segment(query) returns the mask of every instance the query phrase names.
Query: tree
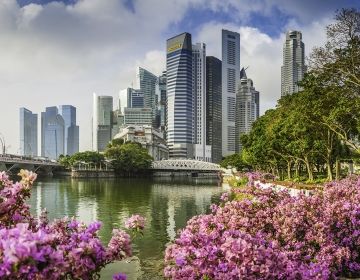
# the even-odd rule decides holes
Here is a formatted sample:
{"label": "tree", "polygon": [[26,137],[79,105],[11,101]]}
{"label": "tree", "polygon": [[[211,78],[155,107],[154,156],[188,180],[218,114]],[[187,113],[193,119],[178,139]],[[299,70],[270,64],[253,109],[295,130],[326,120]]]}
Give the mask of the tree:
{"label": "tree", "polygon": [[230,166],[231,168],[235,168],[239,171],[245,169],[249,169],[250,167],[242,158],[242,154],[234,154],[226,157],[220,162],[220,166],[224,168],[228,168]]}
{"label": "tree", "polygon": [[117,145],[110,147],[105,150],[105,155],[107,159],[111,160],[116,173],[124,174],[125,173],[129,175],[136,172],[143,172],[151,168],[152,158],[149,154],[147,150],[136,143],[130,143],[126,143],[121,145]]}

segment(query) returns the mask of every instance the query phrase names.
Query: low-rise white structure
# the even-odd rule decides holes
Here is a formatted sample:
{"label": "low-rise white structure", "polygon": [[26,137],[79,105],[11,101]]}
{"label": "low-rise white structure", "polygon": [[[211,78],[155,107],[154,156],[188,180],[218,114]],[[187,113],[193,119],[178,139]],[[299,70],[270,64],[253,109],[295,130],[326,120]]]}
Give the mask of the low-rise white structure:
{"label": "low-rise white structure", "polygon": [[134,125],[130,125],[123,128],[114,138],[117,139],[123,139],[124,142],[129,141],[139,143],[148,150],[149,154],[156,160],[168,159],[168,149],[162,133],[156,129],[155,129],[150,125],[138,126]]}

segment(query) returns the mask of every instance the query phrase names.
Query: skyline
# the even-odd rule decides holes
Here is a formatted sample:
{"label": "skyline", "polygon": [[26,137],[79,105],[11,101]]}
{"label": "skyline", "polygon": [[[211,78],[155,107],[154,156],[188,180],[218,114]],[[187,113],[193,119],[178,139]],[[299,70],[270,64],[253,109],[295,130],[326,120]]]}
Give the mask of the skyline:
{"label": "skyline", "polygon": [[58,104],[70,104],[78,108],[78,124],[81,128],[80,137],[80,150],[87,150],[91,148],[91,132],[92,98],[93,93],[117,97],[120,90],[131,86],[132,82],[136,83],[136,68],[140,66],[159,76],[166,67],[165,62],[166,58],[165,49],[166,39],[186,31],[193,35],[193,42],[205,42],[208,56],[213,55],[221,59],[221,28],[240,32],[240,67],[248,67],[247,72],[262,95],[260,114],[274,106],[280,97],[282,50],[286,30],[295,29],[302,32],[307,57],[314,45],[320,46],[325,40],[325,26],[332,20],[336,8],[360,5],[354,1],[344,1],[340,4],[333,1],[318,1],[293,1],[289,4],[285,1],[258,1],[253,4],[247,1],[234,1],[243,5],[241,11],[229,8],[230,1],[218,2],[210,1],[207,8],[201,7],[201,1],[184,1],[180,3],[167,1],[101,1],[97,0],[71,1],[72,5],[67,5],[62,2],[40,4],[50,1],[18,1],[21,7],[13,0],[5,0],[0,3],[0,32],[5,35],[0,38],[0,44],[3,48],[0,54],[0,95],[8,101],[1,114],[7,117],[0,120],[0,132],[11,145],[9,152],[14,153],[18,150],[19,136],[18,126],[19,120],[18,111],[20,107],[25,107],[38,114],[46,107]]}

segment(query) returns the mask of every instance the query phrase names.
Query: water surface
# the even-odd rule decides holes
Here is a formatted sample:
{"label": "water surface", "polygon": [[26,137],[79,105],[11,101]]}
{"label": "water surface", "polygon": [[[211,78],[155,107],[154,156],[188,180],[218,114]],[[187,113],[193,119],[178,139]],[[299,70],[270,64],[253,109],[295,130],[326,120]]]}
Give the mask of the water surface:
{"label": "water surface", "polygon": [[[129,279],[161,279],[161,270],[163,255],[166,244],[175,238],[177,230],[184,227],[188,219],[195,215],[208,212],[210,204],[218,201],[220,195],[224,190],[217,180],[210,179],[166,178],[143,179],[139,178],[125,179],[86,179],[54,178],[50,179],[40,179],[35,183],[30,200],[32,214],[39,215],[43,207],[48,210],[50,219],[59,218],[65,216],[74,216],[87,223],[99,219],[103,224],[100,232],[101,240],[107,244],[111,237],[112,228],[123,228],[124,222],[131,214],[141,214],[147,219],[143,237],[135,239],[133,243],[134,255],[140,260],[133,264],[117,264],[109,266],[102,274],[102,279],[107,279],[113,273],[123,270],[130,270]],[[139,270],[137,275],[131,270]]]}

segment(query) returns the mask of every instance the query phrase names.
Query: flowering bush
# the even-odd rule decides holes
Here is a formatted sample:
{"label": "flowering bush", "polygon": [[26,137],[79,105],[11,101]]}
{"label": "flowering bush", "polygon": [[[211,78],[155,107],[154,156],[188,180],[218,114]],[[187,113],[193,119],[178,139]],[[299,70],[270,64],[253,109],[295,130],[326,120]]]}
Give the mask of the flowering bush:
{"label": "flowering bush", "polygon": [[[45,211],[37,220],[29,213],[29,206],[25,204],[25,200],[30,196],[30,189],[36,177],[35,173],[22,170],[19,174],[23,179],[19,182],[13,183],[4,172],[0,172],[0,279],[97,279],[102,268],[109,263],[131,256],[130,235],[121,230],[114,229],[112,237],[107,247],[103,246],[98,236],[98,232],[101,226],[101,222],[94,222],[87,226],[73,218],[65,218],[56,220],[50,223],[47,218]],[[122,274],[118,274],[115,279],[125,279]],[[136,224],[133,229],[139,230]],[[140,224],[142,230],[144,225]]]}
{"label": "flowering bush", "polygon": [[129,217],[125,223],[125,227],[129,229],[138,230],[136,231],[142,230],[144,229],[145,223],[145,218],[137,214],[136,215],[132,215],[130,218]]}
{"label": "flowering bush", "polygon": [[341,181],[327,184],[323,192],[317,191],[311,196],[300,195],[292,198],[287,191],[278,192],[272,189],[262,189],[254,185],[254,178],[249,178],[250,184],[245,188],[233,189],[233,192],[243,194],[243,197],[252,197],[240,201],[230,199],[237,196],[231,194],[222,196],[223,201],[219,206],[211,205],[212,213],[208,215],[202,215],[192,218],[181,232],[175,242],[166,248],[164,276],[173,279],[329,279],[341,276],[352,277],[360,276],[360,177],[352,177]]}

